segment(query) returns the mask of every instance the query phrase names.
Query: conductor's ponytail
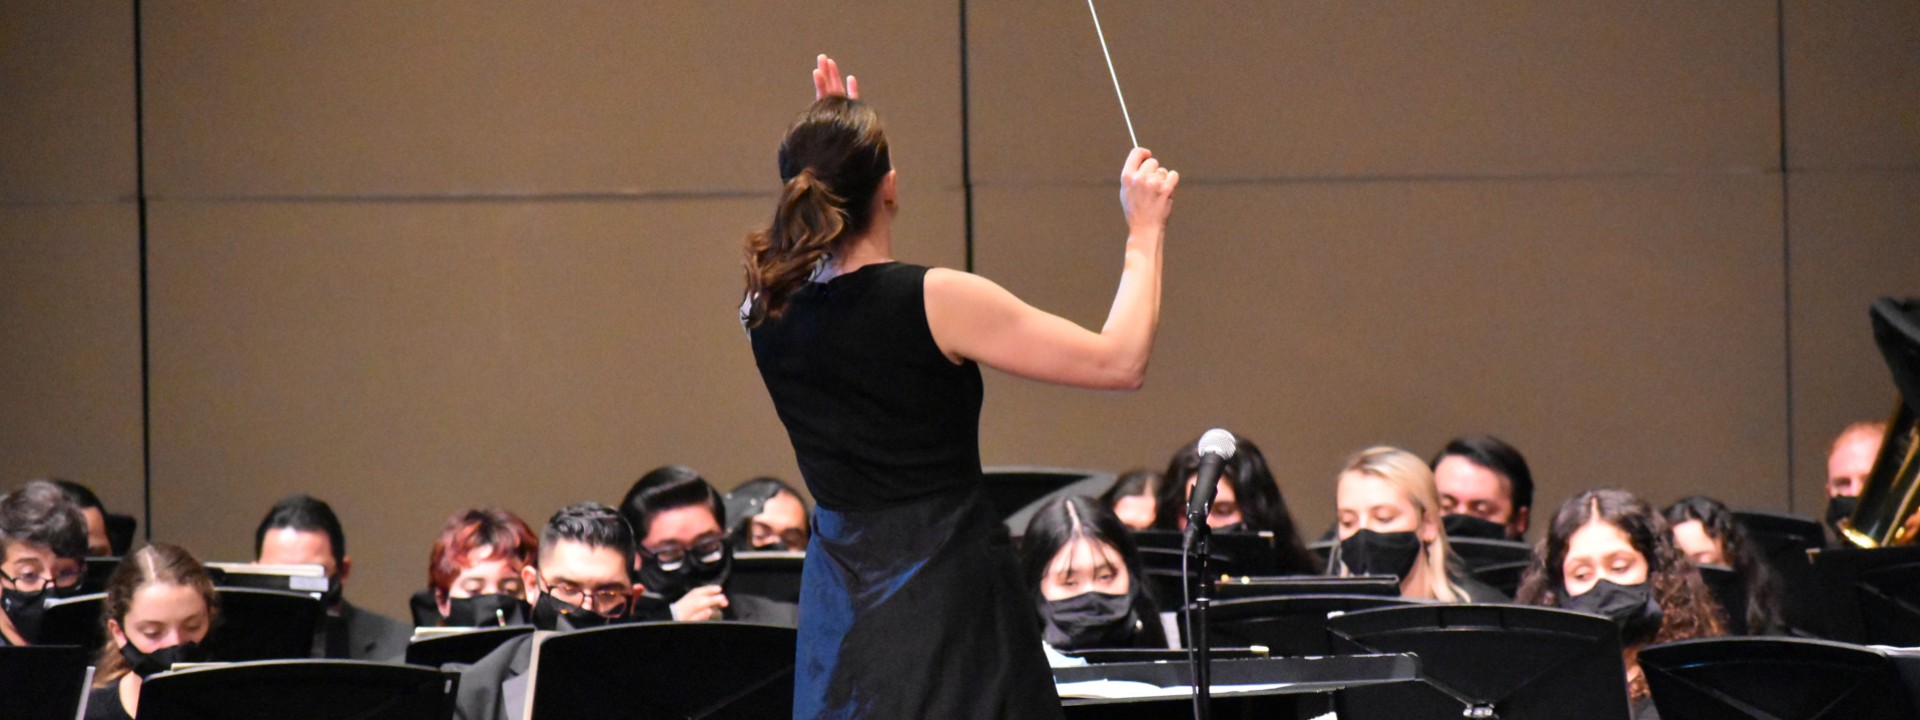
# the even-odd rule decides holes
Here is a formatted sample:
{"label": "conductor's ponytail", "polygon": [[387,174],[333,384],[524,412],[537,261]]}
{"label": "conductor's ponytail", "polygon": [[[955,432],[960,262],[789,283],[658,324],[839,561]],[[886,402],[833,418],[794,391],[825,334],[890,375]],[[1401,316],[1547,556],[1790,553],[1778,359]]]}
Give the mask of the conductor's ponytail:
{"label": "conductor's ponytail", "polygon": [[780,148],[779,159],[783,188],[770,226],[747,235],[743,249],[746,301],[742,319],[749,329],[780,317],[795,294],[802,290],[816,267],[840,241],[862,234],[872,222],[874,197],[891,166],[888,148],[876,114],[862,102],[838,96],[818,99],[790,129]]}

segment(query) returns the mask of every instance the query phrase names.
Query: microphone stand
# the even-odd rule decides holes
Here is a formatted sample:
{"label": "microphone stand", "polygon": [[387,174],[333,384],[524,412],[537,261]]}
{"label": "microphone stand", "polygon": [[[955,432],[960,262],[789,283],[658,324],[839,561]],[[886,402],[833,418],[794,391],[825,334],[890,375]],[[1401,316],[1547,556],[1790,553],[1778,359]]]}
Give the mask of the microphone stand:
{"label": "microphone stand", "polygon": [[1207,632],[1208,613],[1213,593],[1208,564],[1210,529],[1205,516],[1189,518],[1186,557],[1182,560],[1193,559],[1198,561],[1198,572],[1187,576],[1189,595],[1187,626],[1189,641],[1190,673],[1193,684],[1194,720],[1211,720],[1210,654],[1211,650]]}

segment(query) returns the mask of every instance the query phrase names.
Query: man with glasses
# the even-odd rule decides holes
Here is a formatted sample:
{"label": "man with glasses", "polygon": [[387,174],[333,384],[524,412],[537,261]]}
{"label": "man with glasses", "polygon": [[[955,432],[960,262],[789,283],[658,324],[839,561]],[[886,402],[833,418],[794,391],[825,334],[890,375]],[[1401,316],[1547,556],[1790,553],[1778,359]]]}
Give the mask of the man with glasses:
{"label": "man with glasses", "polygon": [[46,599],[76,593],[81,585],[88,548],[87,520],[56,484],[35,480],[0,499],[0,597],[0,645],[25,645],[37,642]]}
{"label": "man with glasses", "polygon": [[621,511],[639,539],[635,569],[643,592],[635,612],[640,619],[689,621],[736,620],[789,627],[797,627],[797,605],[760,597],[728,593],[725,585],[731,570],[733,548],[724,534],[725,511],[721,495],[693,469],[673,464],[648,472],[635,483],[621,503]]}
{"label": "man with glasses", "polygon": [[[585,502],[566,507],[553,515],[542,532],[536,563],[520,570],[524,585],[533,603],[536,630],[563,631],[588,628],[627,620],[636,589],[631,576],[635,544],[632,530],[619,513],[601,503]],[[533,636],[520,636],[505,643],[461,673],[455,713],[459,720],[520,720],[524,707]]]}

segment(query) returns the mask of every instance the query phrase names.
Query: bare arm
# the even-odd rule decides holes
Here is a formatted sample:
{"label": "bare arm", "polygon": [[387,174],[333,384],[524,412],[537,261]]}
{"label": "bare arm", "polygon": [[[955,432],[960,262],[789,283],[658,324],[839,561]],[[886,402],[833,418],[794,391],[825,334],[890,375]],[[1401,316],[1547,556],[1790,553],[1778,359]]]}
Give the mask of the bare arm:
{"label": "bare arm", "polygon": [[1023,378],[1084,388],[1135,390],[1143,385],[1159,314],[1163,238],[1179,173],[1163,169],[1145,148],[1134,148],[1123,168],[1121,198],[1129,229],[1122,275],[1105,325],[1097,333],[1029,305],[995,283],[973,274],[943,269],[929,270],[925,283],[927,317],[936,343],[951,359],[969,359]]}

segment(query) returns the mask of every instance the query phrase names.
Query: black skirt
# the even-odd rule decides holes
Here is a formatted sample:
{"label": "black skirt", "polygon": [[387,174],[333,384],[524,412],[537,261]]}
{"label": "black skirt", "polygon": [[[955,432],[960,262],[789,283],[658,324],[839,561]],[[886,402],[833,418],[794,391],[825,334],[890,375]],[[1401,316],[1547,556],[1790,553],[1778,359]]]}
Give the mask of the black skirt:
{"label": "black skirt", "polygon": [[818,508],[804,566],[795,683],[794,718],[979,718],[1061,718],[1060,705],[1042,649],[1038,616],[1021,582],[1009,539],[975,487],[890,509],[850,512]]}

